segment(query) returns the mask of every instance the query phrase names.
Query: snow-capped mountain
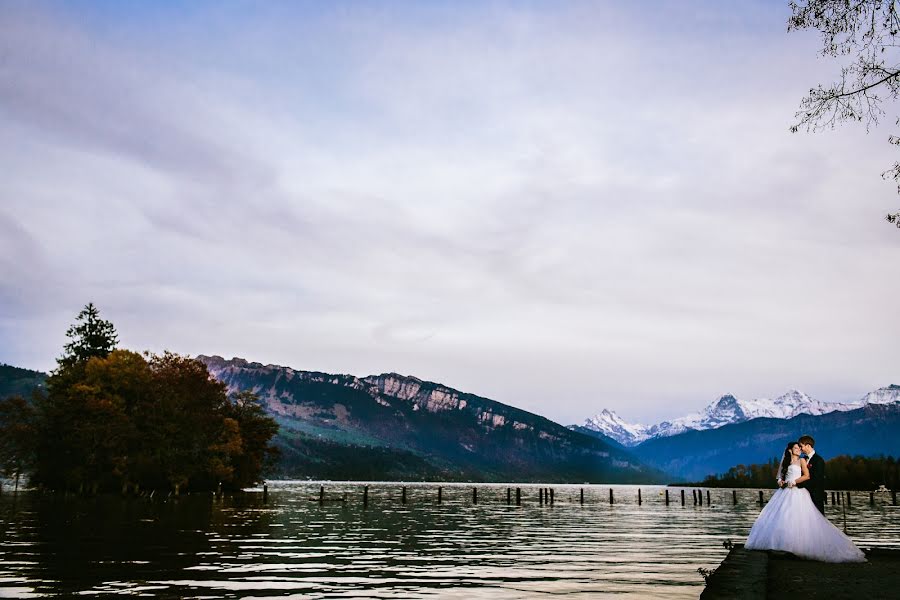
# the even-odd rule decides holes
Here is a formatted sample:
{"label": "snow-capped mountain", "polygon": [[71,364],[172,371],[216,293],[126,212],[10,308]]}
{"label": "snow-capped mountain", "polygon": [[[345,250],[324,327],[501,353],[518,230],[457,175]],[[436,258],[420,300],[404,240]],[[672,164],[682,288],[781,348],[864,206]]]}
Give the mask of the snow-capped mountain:
{"label": "snow-capped mountain", "polygon": [[600,413],[587,419],[582,427],[599,432],[613,439],[626,446],[632,446],[650,437],[647,426],[636,424],[631,424],[625,421],[614,412],[604,408]]}
{"label": "snow-capped mountain", "polygon": [[730,394],[724,395],[699,412],[648,426],[640,424],[629,423],[612,411],[605,409],[595,416],[587,419],[582,427],[604,434],[626,446],[634,446],[648,439],[676,435],[689,430],[701,430],[714,429],[727,425],[764,417],[768,418],[789,419],[801,414],[820,415],[836,411],[847,411],[857,409],[869,404],[888,404],[900,401],[900,385],[891,385],[871,392],[857,402],[841,403],[827,403],[819,401],[798,390],[791,390],[775,399],[763,398],[748,400],[741,400]]}
{"label": "snow-capped mountain", "polygon": [[858,404],[862,405],[869,404],[888,404],[896,402],[900,402],[900,385],[891,385],[871,392],[864,397]]}

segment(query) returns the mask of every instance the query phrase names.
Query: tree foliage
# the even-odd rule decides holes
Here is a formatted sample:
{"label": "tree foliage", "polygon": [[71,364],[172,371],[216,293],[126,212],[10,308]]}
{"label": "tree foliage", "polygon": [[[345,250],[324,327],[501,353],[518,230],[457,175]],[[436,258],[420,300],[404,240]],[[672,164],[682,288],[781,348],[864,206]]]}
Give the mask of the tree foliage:
{"label": "tree foliage", "polygon": [[[883,485],[891,489],[900,489],[900,463],[893,456],[869,457],[840,455],[827,460],[825,474],[827,487],[833,489],[860,490],[873,490]],[[730,468],[725,474],[708,476],[700,485],[704,487],[730,487],[767,488],[774,487],[780,459],[773,459],[770,463],[751,465],[740,465]]]}
{"label": "tree foliage", "polygon": [[0,400],[0,473],[5,477],[17,476],[26,470],[33,461],[34,453],[34,408],[20,395],[16,395]]}
{"label": "tree foliage", "polygon": [[105,358],[114,350],[118,342],[118,338],[115,328],[111,322],[100,318],[99,310],[91,302],[76,316],[76,322],[67,329],[66,336],[71,340],[64,347],[64,355],[57,361],[61,367],[77,363],[83,363],[94,357]]}
{"label": "tree foliage", "polygon": [[30,441],[16,444],[16,456],[24,456],[23,467],[28,470],[34,483],[53,489],[86,490],[112,490],[131,487],[174,490],[215,488],[220,484],[228,488],[246,487],[259,481],[275,450],[269,444],[278,427],[264,412],[251,392],[229,399],[224,385],[211,377],[204,363],[168,352],[156,356],[114,348],[116,335],[111,323],[102,320],[90,304],[69,331],[73,341],[47,382],[47,391],[35,399]]}
{"label": "tree foliage", "polygon": [[[831,128],[844,121],[863,122],[867,128],[886,116],[885,103],[896,101],[900,95],[900,19],[896,0],[791,0],[790,5],[792,13],[788,23],[788,31],[811,29],[820,31],[823,44],[821,55],[845,62],[836,81],[828,85],[817,85],[802,101],[792,131]],[[900,193],[900,160],[882,175],[897,182]],[[888,221],[900,228],[900,212],[886,215]],[[888,142],[900,147],[900,136],[891,135]],[[895,124],[900,125],[900,119],[894,116]]]}

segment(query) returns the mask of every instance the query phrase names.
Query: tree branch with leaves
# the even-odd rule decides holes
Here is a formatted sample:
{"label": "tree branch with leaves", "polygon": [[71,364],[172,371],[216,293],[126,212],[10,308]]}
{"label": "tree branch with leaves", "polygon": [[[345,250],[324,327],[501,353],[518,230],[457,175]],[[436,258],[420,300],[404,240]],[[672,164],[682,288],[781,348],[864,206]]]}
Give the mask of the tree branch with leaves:
{"label": "tree branch with leaves", "polygon": [[[793,0],[789,3],[792,13],[788,23],[788,32],[810,29],[820,31],[823,44],[821,55],[837,59],[851,58],[849,64],[841,68],[839,79],[831,85],[813,87],[801,102],[800,109],[795,115],[798,120],[790,129],[794,132],[803,129],[810,131],[832,128],[844,122],[862,122],[868,129],[887,116],[885,105],[896,101],[900,95],[900,17],[896,0]],[[896,182],[900,194],[900,160],[881,175]],[[886,215],[886,220],[900,228],[900,211]],[[900,136],[892,135],[888,140],[892,145],[900,146]],[[894,116],[895,124],[900,126],[900,118]]]}

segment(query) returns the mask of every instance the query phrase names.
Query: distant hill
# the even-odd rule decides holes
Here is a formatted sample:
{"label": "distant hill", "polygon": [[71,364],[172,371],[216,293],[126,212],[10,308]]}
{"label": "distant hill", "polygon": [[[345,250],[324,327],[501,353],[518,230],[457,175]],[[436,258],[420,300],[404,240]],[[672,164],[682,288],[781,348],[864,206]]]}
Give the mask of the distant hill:
{"label": "distant hill", "polygon": [[362,378],[306,371],[214,356],[199,356],[213,375],[234,390],[253,390],[261,396],[269,412],[277,417],[281,428],[278,439],[283,455],[279,470],[281,476],[344,479],[364,479],[583,482],[659,482],[667,479],[660,471],[646,466],[618,444],[570,430],[543,417],[504,404],[438,384],[392,373]]}
{"label": "distant hill", "polygon": [[868,456],[889,455],[900,456],[900,402],[870,403],[858,409],[817,415],[802,414],[789,419],[760,418],[701,431],[692,430],[673,436],[650,439],[631,449],[645,462],[677,477],[679,481],[698,481],[711,474],[725,473],[732,465],[762,463],[781,456],[788,441],[795,440],[801,435],[808,434],[816,438],[816,449],[825,459],[843,454]]}
{"label": "distant hill", "polygon": [[41,372],[16,367],[4,364],[0,364],[0,398],[6,398],[10,396],[18,395],[28,399],[34,389],[43,389],[45,385],[48,375]]}

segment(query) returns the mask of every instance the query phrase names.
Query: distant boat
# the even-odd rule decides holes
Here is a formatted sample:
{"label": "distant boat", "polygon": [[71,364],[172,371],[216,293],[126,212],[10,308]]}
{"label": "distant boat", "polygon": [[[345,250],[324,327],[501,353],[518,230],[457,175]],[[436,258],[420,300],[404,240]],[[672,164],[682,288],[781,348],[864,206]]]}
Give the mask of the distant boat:
{"label": "distant boat", "polygon": [[891,491],[883,484],[882,484],[874,491],[877,493],[888,493]]}

